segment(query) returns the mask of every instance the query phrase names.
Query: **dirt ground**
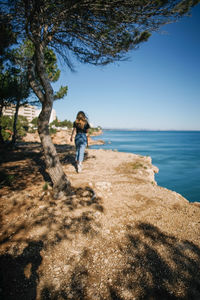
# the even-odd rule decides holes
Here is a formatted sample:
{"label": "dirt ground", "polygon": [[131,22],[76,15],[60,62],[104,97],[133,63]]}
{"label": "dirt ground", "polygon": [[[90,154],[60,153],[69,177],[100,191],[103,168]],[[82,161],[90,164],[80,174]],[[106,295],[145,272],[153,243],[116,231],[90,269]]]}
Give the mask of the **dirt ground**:
{"label": "dirt ground", "polygon": [[0,196],[1,222],[0,245],[0,299],[5,300],[11,299],[22,300],[36,299],[45,300],[77,299],[94,300],[189,299],[200,300],[200,203],[190,203],[179,194],[156,185],[154,174],[159,171],[151,163],[151,158],[113,151],[87,149],[82,173],[76,173],[74,162],[74,145],[62,137],[61,141],[53,137],[63,167],[73,187],[71,195],[58,200],[53,199],[48,177],[45,171],[40,143],[30,140],[19,144],[15,151],[0,152]]}

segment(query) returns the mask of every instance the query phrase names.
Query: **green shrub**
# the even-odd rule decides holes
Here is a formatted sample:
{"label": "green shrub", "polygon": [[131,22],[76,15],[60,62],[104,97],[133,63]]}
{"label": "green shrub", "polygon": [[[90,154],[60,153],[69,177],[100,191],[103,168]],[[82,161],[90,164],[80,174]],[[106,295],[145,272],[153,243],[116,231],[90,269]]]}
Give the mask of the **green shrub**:
{"label": "green shrub", "polygon": [[51,127],[49,129],[50,134],[54,134],[58,131],[57,130]]}
{"label": "green shrub", "polygon": [[53,122],[51,122],[50,126],[55,125],[53,126],[60,127],[65,127],[72,128],[73,126],[73,122],[72,122],[68,120],[60,121],[56,118]]}
{"label": "green shrub", "polygon": [[12,135],[11,133],[13,129],[13,118],[12,118],[8,116],[2,116],[0,119],[1,126],[2,130],[2,134],[4,141],[8,141],[11,137]]}
{"label": "green shrub", "polygon": [[[11,139],[13,131],[13,127],[14,117],[6,116],[2,116],[0,119],[2,130],[2,134],[4,141],[7,141]],[[26,117],[18,115],[17,126],[17,137],[19,138],[25,136],[27,131],[28,131],[29,125],[28,121],[26,118]]]}

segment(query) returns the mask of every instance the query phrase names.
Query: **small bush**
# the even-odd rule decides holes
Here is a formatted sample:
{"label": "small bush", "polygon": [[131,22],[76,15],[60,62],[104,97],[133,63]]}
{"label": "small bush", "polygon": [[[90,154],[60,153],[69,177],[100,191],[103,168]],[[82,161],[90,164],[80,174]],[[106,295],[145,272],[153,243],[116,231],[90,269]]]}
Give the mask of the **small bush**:
{"label": "small bush", "polygon": [[51,127],[50,128],[49,130],[50,134],[54,134],[58,131],[57,130]]}
{"label": "small bush", "polygon": [[[0,119],[2,130],[2,134],[4,141],[7,141],[11,139],[13,132],[13,127],[14,117],[6,116],[2,116]],[[16,126],[17,132],[17,138],[20,138],[26,135],[26,133],[28,130],[29,126],[28,121],[26,118],[27,117],[21,116],[19,114],[17,122],[17,128]]]}
{"label": "small bush", "polygon": [[48,189],[48,183],[46,181],[45,184],[43,186],[43,191],[47,191]]}

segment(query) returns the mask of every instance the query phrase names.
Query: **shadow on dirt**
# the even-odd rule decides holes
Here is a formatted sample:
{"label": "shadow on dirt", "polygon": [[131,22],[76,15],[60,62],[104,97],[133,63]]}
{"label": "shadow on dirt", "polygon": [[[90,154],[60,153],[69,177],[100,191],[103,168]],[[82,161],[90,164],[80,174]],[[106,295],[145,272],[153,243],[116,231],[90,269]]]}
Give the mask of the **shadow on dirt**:
{"label": "shadow on dirt", "polygon": [[140,223],[135,227],[129,227],[128,229],[127,238],[128,242],[126,246],[125,256],[126,260],[126,266],[118,276],[114,284],[110,289],[111,299],[115,300],[126,299],[125,297],[122,297],[120,292],[122,289],[133,294],[138,290],[141,290],[137,295],[136,299],[153,299],[157,300],[180,299],[200,299],[200,248],[191,242],[186,240],[179,240],[174,237],[161,232],[158,228],[151,224],[145,223]]}
{"label": "shadow on dirt", "polygon": [[40,253],[43,247],[43,242],[39,241],[35,242],[29,242],[28,246],[24,249],[22,254],[16,257],[9,254],[5,254],[0,256],[0,299],[10,300],[14,300],[18,299],[23,300],[32,299],[36,299],[36,291],[38,279],[37,271],[42,261]]}
{"label": "shadow on dirt", "polygon": [[[40,143],[22,142],[14,149],[0,149],[0,187],[8,186],[10,190],[22,190],[30,185],[35,184],[35,185],[43,179],[44,183],[47,182],[52,185],[51,180],[46,170],[43,154]],[[76,167],[75,160],[75,147],[70,145],[55,145],[60,161],[62,165],[68,165],[70,164]],[[89,157],[86,151],[84,159],[85,161],[94,157]],[[1,165],[3,163],[8,163],[6,167],[2,168]]]}
{"label": "shadow on dirt", "polygon": [[[200,299],[200,249],[193,243],[186,240],[179,240],[172,236],[165,234],[156,227],[148,223],[140,223],[135,227],[128,227],[124,245],[118,245],[125,261],[124,266],[114,277],[111,284],[107,282],[103,282],[103,277],[100,282],[96,281],[91,282],[90,267],[94,270],[95,266],[91,266],[87,269],[88,262],[84,261],[74,268],[70,280],[67,284],[68,289],[64,286],[57,290],[52,286],[45,286],[41,292],[41,300],[52,299],[58,300],[61,299],[81,299],[88,300],[97,299],[120,300],[130,300],[134,299],[141,300],[166,300],[170,299],[177,300],[196,300]],[[91,298],[88,293],[88,288],[93,291]],[[113,279],[114,272],[108,276]],[[102,288],[96,289],[97,286]]]}
{"label": "shadow on dirt", "polygon": [[[29,233],[34,234],[34,231],[43,240],[47,241],[49,245],[55,245],[65,239],[70,239],[74,233],[78,233],[96,235],[100,228],[100,224],[96,221],[95,212],[103,213],[104,210],[101,198],[97,197],[94,192],[90,187],[85,187],[83,188],[72,188],[71,194],[62,198],[63,199],[56,200],[52,197],[50,192],[46,191],[39,199],[34,197],[28,198],[21,198],[19,201],[15,200],[3,211],[4,217],[11,219],[9,223],[2,227],[1,234],[0,245],[11,242],[14,237],[15,243],[25,242],[27,241]],[[11,217],[13,212],[18,212],[19,217],[17,221]],[[23,218],[19,218],[21,214]]]}
{"label": "shadow on dirt", "polygon": [[[42,155],[41,151],[41,147],[39,143],[19,143],[15,149],[1,149],[0,154],[0,187],[8,186],[10,190],[18,190],[20,191],[33,184],[37,184],[38,181],[41,181],[41,173],[43,173],[44,168],[44,164],[41,159]],[[3,167],[1,165],[3,163],[7,165]]]}
{"label": "shadow on dirt", "polygon": [[[1,231],[1,236],[0,245],[5,254],[0,256],[1,274],[1,278],[2,286],[0,290],[0,299],[12,300],[19,299],[25,300],[28,299],[36,299],[37,280],[38,278],[37,270],[42,260],[39,251],[43,249],[45,251],[51,251],[62,242],[75,240],[81,235],[88,239],[92,239],[98,236],[101,231],[101,224],[98,220],[98,216],[102,214],[104,210],[101,199],[97,197],[91,188],[87,187],[84,188],[72,189],[71,195],[55,201],[51,196],[48,191],[39,199],[34,197],[27,200],[27,198],[21,198],[13,200],[13,205],[8,207],[3,211],[4,219],[9,220],[8,224],[4,222]],[[76,295],[81,295],[79,282],[80,274],[77,275],[75,270],[71,285],[74,290]],[[37,299],[57,299],[55,297],[49,289],[45,288],[42,292],[41,297]],[[13,212],[17,214],[17,218],[13,217]],[[63,289],[62,296],[64,298],[65,291]],[[81,276],[85,278],[85,271]],[[39,242],[30,242],[33,239]],[[58,299],[61,299],[59,290],[59,295]],[[28,247],[24,247],[29,243]]]}
{"label": "shadow on dirt", "polygon": [[62,299],[66,300],[71,299],[75,300],[82,299],[88,300],[97,299],[104,299],[102,298],[95,298],[93,293],[93,298],[88,298],[88,296],[86,290],[86,286],[89,286],[90,284],[88,276],[88,272],[85,266],[80,266],[82,267],[76,267],[71,276],[71,280],[70,280],[68,288],[68,292],[67,293],[65,287],[61,288],[62,289],[56,291],[53,286],[49,286],[42,289],[40,297],[41,300],[53,300],[51,299],[57,300]]}
{"label": "shadow on dirt", "polygon": [[21,142],[17,144],[15,148],[6,148],[0,149],[0,166],[2,163],[13,162],[20,162],[20,161],[28,158],[32,158],[32,156],[37,155],[39,154],[37,153],[42,151],[41,146],[41,144],[36,142]]}

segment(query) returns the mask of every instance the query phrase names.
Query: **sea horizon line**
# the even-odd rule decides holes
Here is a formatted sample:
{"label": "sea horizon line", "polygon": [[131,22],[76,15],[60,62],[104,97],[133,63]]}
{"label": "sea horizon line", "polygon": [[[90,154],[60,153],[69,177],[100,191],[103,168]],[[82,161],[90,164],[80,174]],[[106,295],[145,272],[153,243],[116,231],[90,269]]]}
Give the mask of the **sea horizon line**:
{"label": "sea horizon line", "polygon": [[142,129],[134,128],[116,128],[102,127],[102,130],[113,131],[152,131],[156,132],[154,131],[165,132],[200,132],[200,129],[146,129],[140,128]]}

